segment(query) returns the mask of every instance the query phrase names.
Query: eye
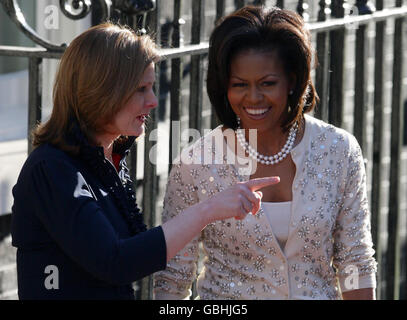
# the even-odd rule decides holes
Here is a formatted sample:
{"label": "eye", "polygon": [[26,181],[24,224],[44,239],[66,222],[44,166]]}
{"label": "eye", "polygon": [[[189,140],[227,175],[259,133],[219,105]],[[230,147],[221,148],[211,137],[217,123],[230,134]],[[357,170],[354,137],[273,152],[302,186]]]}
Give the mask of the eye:
{"label": "eye", "polygon": [[146,86],[141,86],[137,88],[137,91],[140,92],[145,92],[146,90]]}
{"label": "eye", "polygon": [[263,81],[263,86],[272,86],[276,84],[276,81],[265,81],[264,83]]}
{"label": "eye", "polygon": [[230,86],[235,87],[242,87],[246,86],[246,84],[242,82],[235,82],[237,83],[232,83],[232,85]]}
{"label": "eye", "polygon": [[148,92],[149,90],[153,90],[154,84],[154,82],[149,82],[147,83],[142,84],[137,88],[137,92],[144,93],[144,92]]}

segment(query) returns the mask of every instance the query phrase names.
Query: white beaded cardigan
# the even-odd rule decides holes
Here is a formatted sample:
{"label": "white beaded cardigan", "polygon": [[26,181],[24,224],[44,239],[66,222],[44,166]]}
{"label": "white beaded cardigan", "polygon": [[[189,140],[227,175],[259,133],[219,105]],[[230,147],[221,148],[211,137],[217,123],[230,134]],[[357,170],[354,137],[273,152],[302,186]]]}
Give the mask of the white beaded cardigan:
{"label": "white beaded cardigan", "polygon": [[[197,289],[200,299],[341,299],[341,292],[362,288],[376,288],[376,264],[370,230],[370,215],[367,198],[365,168],[360,148],[354,136],[344,130],[325,123],[305,114],[305,129],[302,141],[289,153],[297,168],[292,187],[292,207],[288,239],[283,252],[276,240],[266,216],[262,211],[255,215],[249,215],[243,220],[228,219],[211,223],[167,264],[166,270],[154,274],[154,299],[184,299],[190,297],[192,281],[196,278],[200,251],[199,242],[203,245],[203,265],[198,276]],[[235,155],[226,134],[220,126],[183,151],[180,161],[172,167],[164,200],[163,223],[186,208],[211,196],[237,182],[249,180],[251,169],[247,164],[254,162],[240,157],[229,160]],[[214,142],[221,135],[221,144]]]}

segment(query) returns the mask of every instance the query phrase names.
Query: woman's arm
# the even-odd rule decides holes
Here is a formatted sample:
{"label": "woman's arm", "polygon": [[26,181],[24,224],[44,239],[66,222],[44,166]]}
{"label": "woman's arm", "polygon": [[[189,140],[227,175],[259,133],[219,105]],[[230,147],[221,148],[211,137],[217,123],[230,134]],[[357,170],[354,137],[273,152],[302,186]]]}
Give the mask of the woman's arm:
{"label": "woman's arm", "polygon": [[374,253],[370,223],[370,213],[368,203],[366,187],[366,176],[362,153],[360,148],[356,140],[353,136],[349,135],[349,149],[344,152],[345,156],[343,160],[347,167],[344,189],[342,196],[342,202],[339,207],[340,209],[336,218],[336,225],[333,233],[334,243],[333,263],[336,268],[342,293],[344,298],[354,297],[371,296],[366,294],[367,291],[371,291],[376,285],[376,279],[375,275],[377,264],[374,257]]}
{"label": "woman's arm", "polygon": [[[15,192],[14,216],[19,222],[19,235],[24,231],[24,213],[28,211],[33,212],[56,246],[78,265],[97,278],[108,283],[119,285],[127,284],[165,268],[166,262],[166,251],[165,238],[161,227],[157,227],[125,239],[120,238],[98,202],[86,188],[86,182],[84,177],[70,161],[55,157],[48,157],[23,172]],[[28,205],[25,199],[31,199]],[[62,266],[56,266],[63,270]],[[23,233],[20,237],[24,237]]]}
{"label": "woman's arm", "polygon": [[194,205],[186,209],[176,216],[162,225],[167,245],[167,261],[173,257],[208,224],[217,220],[222,220],[234,217],[237,219],[244,219],[248,212],[257,213],[260,207],[261,195],[256,191],[266,186],[275,184],[279,182],[279,177],[272,177],[268,178],[260,178],[237,184],[215,195],[211,198],[203,202]]}
{"label": "woman's arm", "polygon": [[376,300],[375,293],[375,289],[373,288],[366,288],[362,289],[359,289],[346,292],[345,291],[342,295],[344,300]]}

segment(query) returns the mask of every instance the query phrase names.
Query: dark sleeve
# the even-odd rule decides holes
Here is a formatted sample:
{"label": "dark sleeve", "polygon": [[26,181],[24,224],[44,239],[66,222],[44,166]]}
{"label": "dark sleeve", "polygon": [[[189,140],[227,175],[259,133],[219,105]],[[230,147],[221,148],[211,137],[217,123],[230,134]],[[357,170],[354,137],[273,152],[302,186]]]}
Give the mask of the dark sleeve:
{"label": "dark sleeve", "polygon": [[82,190],[80,186],[84,179],[80,172],[69,162],[57,159],[49,159],[36,164],[32,169],[28,190],[36,194],[35,201],[35,208],[37,216],[50,235],[64,252],[78,264],[98,278],[109,283],[121,285],[130,283],[155,272],[164,269],[166,265],[166,245],[163,231],[160,226],[126,239],[120,239],[113,227],[103,213],[101,208],[89,192]]}

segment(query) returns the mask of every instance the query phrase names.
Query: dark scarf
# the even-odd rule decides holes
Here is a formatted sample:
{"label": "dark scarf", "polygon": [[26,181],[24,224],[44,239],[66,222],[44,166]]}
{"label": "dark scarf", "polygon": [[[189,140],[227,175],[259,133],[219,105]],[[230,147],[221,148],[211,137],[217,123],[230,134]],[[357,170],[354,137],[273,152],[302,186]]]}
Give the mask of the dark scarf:
{"label": "dark scarf", "polygon": [[146,226],[143,222],[143,216],[136,203],[135,192],[132,181],[129,175],[129,170],[126,165],[125,158],[128,154],[132,145],[137,137],[122,137],[113,143],[113,153],[118,154],[121,159],[119,165],[118,175],[108,160],[105,159],[103,146],[92,146],[81,130],[77,121],[73,121],[70,131],[70,134],[67,140],[75,145],[79,145],[80,149],[78,157],[88,168],[102,183],[112,196],[119,211],[123,216],[129,227],[131,234],[134,235],[147,230]]}

